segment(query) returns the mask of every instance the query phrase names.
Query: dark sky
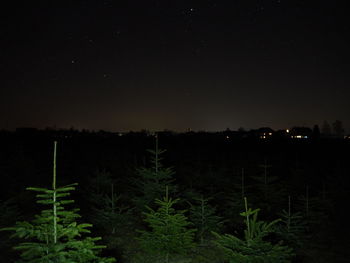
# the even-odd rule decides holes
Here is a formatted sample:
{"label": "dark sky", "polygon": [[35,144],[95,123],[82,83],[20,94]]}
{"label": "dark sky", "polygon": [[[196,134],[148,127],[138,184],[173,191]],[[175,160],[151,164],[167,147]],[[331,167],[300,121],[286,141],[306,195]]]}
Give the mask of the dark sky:
{"label": "dark sky", "polygon": [[189,128],[208,131],[269,126],[275,129],[306,125],[311,127],[326,120],[331,123],[337,119],[342,120],[346,128],[350,129],[349,42],[348,11],[341,1],[276,0],[272,1],[236,0],[225,1],[205,0],[151,0],[61,1],[10,1],[12,6],[1,6],[1,53],[0,128],[11,129],[25,126],[42,128],[49,127],[70,128],[121,131],[146,129],[155,130],[169,129],[183,131]]}

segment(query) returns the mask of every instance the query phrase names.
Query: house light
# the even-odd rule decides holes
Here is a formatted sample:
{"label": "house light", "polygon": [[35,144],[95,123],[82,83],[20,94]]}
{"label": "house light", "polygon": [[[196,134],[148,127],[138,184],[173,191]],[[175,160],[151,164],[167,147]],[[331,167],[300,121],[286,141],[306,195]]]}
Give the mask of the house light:
{"label": "house light", "polygon": [[286,133],[289,133],[290,132],[289,129],[286,129]]}

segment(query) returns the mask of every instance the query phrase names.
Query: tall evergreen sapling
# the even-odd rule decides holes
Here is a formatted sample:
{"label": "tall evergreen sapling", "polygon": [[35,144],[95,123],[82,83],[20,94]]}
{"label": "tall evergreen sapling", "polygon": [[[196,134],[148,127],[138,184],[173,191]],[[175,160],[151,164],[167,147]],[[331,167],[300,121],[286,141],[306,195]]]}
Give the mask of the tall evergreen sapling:
{"label": "tall evergreen sapling", "polygon": [[291,198],[292,197],[288,196],[288,210],[283,209],[280,215],[281,219],[281,224],[276,225],[275,230],[278,236],[282,238],[289,246],[295,249],[303,247],[303,242],[306,236],[306,222],[303,217],[301,212],[297,212],[293,213],[291,206]]}
{"label": "tall evergreen sapling", "polygon": [[[109,172],[102,171],[97,173],[97,176],[89,180],[89,185],[86,189],[86,192],[90,198],[87,199],[90,205],[92,211],[91,216],[91,221],[96,228],[104,233],[110,242],[107,247],[111,248],[118,242],[123,243],[126,231],[131,228],[132,222],[131,208],[123,204],[122,200],[123,196],[116,190],[116,183]],[[117,242],[114,241],[120,240]]]}
{"label": "tall evergreen sapling", "polygon": [[43,210],[30,222],[25,221],[17,222],[14,227],[5,228],[2,230],[10,230],[16,232],[11,236],[27,240],[20,243],[13,249],[20,251],[21,260],[17,262],[40,263],[108,263],[115,262],[115,258],[105,258],[97,255],[104,246],[94,244],[101,238],[83,237],[90,232],[91,224],[79,224],[75,221],[81,216],[78,213],[79,209],[75,209],[67,210],[64,206],[72,203],[75,201],[65,199],[70,195],[70,191],[75,190],[76,184],[72,184],[61,187],[56,187],[56,142],[54,142],[53,182],[52,189],[31,187],[26,189],[37,192],[38,203],[49,207]]}
{"label": "tall evergreen sapling", "polygon": [[[19,209],[13,199],[11,199],[4,201],[0,200],[0,230],[8,225],[13,222],[14,218],[18,219],[18,221],[21,217],[21,213],[20,215]],[[0,251],[1,259],[4,261],[11,262],[13,261],[8,259],[12,256],[10,252],[11,252],[11,248],[15,243],[13,239],[12,241],[9,237],[11,233],[6,233],[1,236],[0,241]]]}
{"label": "tall evergreen sapling", "polygon": [[136,170],[137,174],[137,178],[135,178],[134,183],[136,189],[137,195],[133,200],[136,205],[142,212],[146,206],[152,206],[155,199],[161,199],[166,186],[168,186],[173,193],[175,187],[172,184],[174,180],[172,177],[174,174],[173,168],[166,168],[162,166],[161,159],[162,161],[161,155],[167,151],[158,148],[158,138],[156,135],[155,140],[155,150],[147,150],[151,155],[151,163],[153,165],[149,168],[143,167]]}
{"label": "tall evergreen sapling", "polygon": [[117,194],[113,182],[110,187],[111,188],[110,193],[102,194],[99,198],[101,202],[98,207],[97,205],[92,207],[93,214],[91,218],[92,222],[96,228],[103,237],[104,241],[107,246],[107,249],[111,250],[115,253],[119,251],[125,250],[127,246],[135,242],[130,242],[133,238],[134,231],[132,211],[128,206],[124,206],[121,201],[122,196]]}
{"label": "tall evergreen sapling", "polygon": [[227,223],[231,227],[235,226],[237,222],[240,222],[240,218],[239,214],[244,208],[244,198],[247,194],[249,187],[246,183],[246,178],[245,169],[241,168],[238,173],[234,174],[232,183],[228,185],[228,192],[225,196],[224,209],[224,218],[230,218]]}
{"label": "tall evergreen sapling", "polygon": [[259,166],[263,169],[261,174],[258,176],[252,176],[252,179],[255,181],[254,186],[254,196],[253,202],[256,206],[261,208],[264,213],[272,214],[274,208],[279,206],[280,201],[284,195],[284,189],[279,181],[279,179],[277,176],[273,176],[268,170],[273,166],[268,164],[265,158],[264,164]]}
{"label": "tall evergreen sapling", "polygon": [[217,233],[213,232],[217,239],[215,242],[220,248],[222,248],[226,256],[230,263],[260,263],[264,262],[273,263],[282,263],[290,262],[290,258],[293,256],[292,249],[282,245],[281,242],[273,245],[271,242],[264,240],[273,230],[273,226],[280,220],[275,220],[269,223],[257,220],[259,209],[252,210],[250,207],[248,210],[247,199],[244,197],[246,211],[239,214],[245,217],[246,230],[244,230],[244,238],[242,239],[233,235],[227,234],[221,235]]}
{"label": "tall evergreen sapling", "polygon": [[163,262],[168,263],[171,257],[186,254],[194,245],[193,241],[195,229],[189,229],[190,223],[185,215],[184,216],[185,211],[174,210],[173,205],[177,203],[178,199],[174,200],[168,197],[168,188],[166,188],[166,195],[162,200],[158,199],[155,201],[159,208],[156,211],[148,207],[149,212],[144,214],[146,218],[144,221],[150,226],[150,231],[138,231],[142,234],[139,238],[140,243],[145,253],[152,256],[157,260],[161,260]]}
{"label": "tall evergreen sapling", "polygon": [[331,208],[330,200],[325,199],[327,198],[323,198],[320,196],[311,196],[310,192],[310,188],[307,184],[305,190],[305,195],[300,196],[299,199],[299,203],[298,207],[299,211],[302,211],[303,216],[309,225],[309,226],[317,229],[325,225],[327,222],[329,211]]}
{"label": "tall evergreen sapling", "polygon": [[194,198],[195,203],[191,204],[190,213],[190,221],[193,223],[197,230],[197,236],[201,244],[203,244],[205,239],[208,239],[211,234],[211,231],[219,231],[223,224],[222,218],[216,215],[216,209],[208,203],[211,198],[205,198],[202,196],[198,198]]}

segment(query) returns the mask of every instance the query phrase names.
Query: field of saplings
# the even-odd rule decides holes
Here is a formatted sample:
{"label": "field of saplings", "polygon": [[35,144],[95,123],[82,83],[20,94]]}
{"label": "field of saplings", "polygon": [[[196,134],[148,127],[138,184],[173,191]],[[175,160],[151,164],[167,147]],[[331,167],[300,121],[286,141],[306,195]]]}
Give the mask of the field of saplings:
{"label": "field of saplings", "polygon": [[54,134],[20,135],[13,133],[1,133],[0,166],[1,185],[0,200],[0,253],[2,262],[103,263],[111,262],[130,263],[180,263],[289,262],[347,262],[349,256],[349,224],[347,218],[350,168],[349,142],[334,139],[301,140],[281,139],[268,141],[251,138],[229,138],[223,134],[196,133],[174,134],[165,132],[154,135],[145,133],[131,133],[120,135],[78,132],[70,135]]}

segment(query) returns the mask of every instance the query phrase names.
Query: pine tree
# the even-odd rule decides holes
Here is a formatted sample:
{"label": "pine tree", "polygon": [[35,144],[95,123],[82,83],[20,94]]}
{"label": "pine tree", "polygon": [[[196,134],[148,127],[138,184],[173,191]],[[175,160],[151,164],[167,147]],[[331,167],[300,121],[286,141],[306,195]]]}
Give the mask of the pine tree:
{"label": "pine tree", "polygon": [[152,166],[150,168],[142,167],[136,170],[136,174],[137,176],[133,182],[136,188],[136,196],[133,200],[137,208],[142,212],[146,206],[152,206],[155,199],[161,199],[163,193],[166,186],[169,186],[171,192],[175,192],[175,186],[172,185],[174,172],[171,167],[166,168],[162,166],[161,159],[162,161],[161,155],[167,151],[158,148],[158,138],[156,135],[155,140],[155,150],[147,150],[151,155],[151,162]]}
{"label": "pine tree", "polygon": [[213,232],[217,239],[215,242],[220,248],[222,248],[226,256],[230,263],[234,263],[238,262],[243,263],[247,262],[252,263],[258,263],[265,262],[278,263],[289,262],[293,254],[292,249],[282,245],[281,242],[274,244],[268,241],[264,240],[273,230],[274,225],[280,220],[275,220],[269,223],[257,220],[259,209],[252,210],[250,207],[248,210],[247,200],[245,197],[245,212],[240,213],[240,215],[245,217],[246,230],[244,230],[244,238],[242,239],[233,235],[227,234],[221,235],[217,233]]}
{"label": "pine tree", "polygon": [[195,230],[193,229],[189,229],[190,223],[185,215],[184,216],[185,211],[175,210],[174,206],[180,199],[174,199],[168,197],[168,188],[166,188],[166,194],[163,200],[156,199],[155,203],[158,205],[158,209],[154,210],[148,207],[149,212],[143,214],[147,217],[143,220],[149,225],[150,231],[139,231],[141,235],[138,240],[139,240],[144,252],[149,255],[154,256],[157,260],[161,259],[162,262],[168,263],[171,256],[183,255],[187,253],[189,249],[194,247],[193,239]]}
{"label": "pine tree", "polygon": [[54,142],[53,178],[52,189],[32,187],[26,189],[39,193],[36,196],[38,199],[37,203],[47,206],[49,208],[43,210],[30,222],[26,221],[16,222],[14,227],[5,228],[2,230],[8,230],[16,232],[11,236],[26,240],[26,242],[22,242],[13,248],[19,251],[22,260],[17,262],[40,263],[106,263],[115,262],[115,258],[104,258],[97,255],[104,246],[98,245],[94,243],[102,238],[96,237],[86,237],[85,235],[90,233],[91,224],[79,224],[75,221],[81,216],[78,213],[79,209],[66,209],[65,206],[71,204],[75,201],[66,199],[75,188],[77,184],[72,184],[61,187],[56,187],[56,148],[57,142]]}

